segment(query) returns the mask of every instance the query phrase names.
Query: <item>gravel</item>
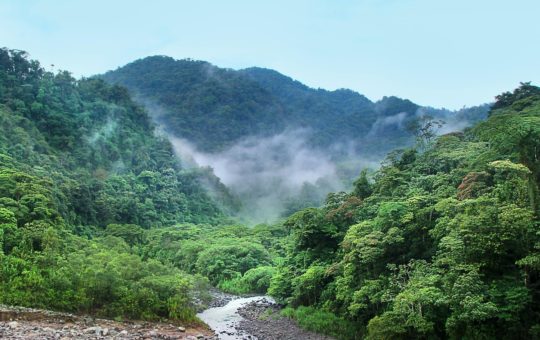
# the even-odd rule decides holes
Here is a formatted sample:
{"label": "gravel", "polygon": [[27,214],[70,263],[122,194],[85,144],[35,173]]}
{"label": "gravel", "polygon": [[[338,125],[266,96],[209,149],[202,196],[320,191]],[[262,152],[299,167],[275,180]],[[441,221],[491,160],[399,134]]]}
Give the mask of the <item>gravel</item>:
{"label": "gravel", "polygon": [[52,339],[56,340],[71,339],[182,339],[215,340],[216,338],[210,330],[201,326],[197,327],[182,326],[157,322],[132,321],[120,322],[104,319],[97,319],[90,316],[82,316],[66,313],[62,313],[45,310],[16,307],[11,307],[0,305],[0,339]]}
{"label": "gravel", "polygon": [[248,339],[271,340],[332,340],[333,338],[323,335],[307,331],[299,327],[295,321],[280,315],[281,308],[276,304],[270,301],[264,299],[257,301],[251,302],[240,308],[237,312],[244,318],[237,324],[236,329],[254,336]]}

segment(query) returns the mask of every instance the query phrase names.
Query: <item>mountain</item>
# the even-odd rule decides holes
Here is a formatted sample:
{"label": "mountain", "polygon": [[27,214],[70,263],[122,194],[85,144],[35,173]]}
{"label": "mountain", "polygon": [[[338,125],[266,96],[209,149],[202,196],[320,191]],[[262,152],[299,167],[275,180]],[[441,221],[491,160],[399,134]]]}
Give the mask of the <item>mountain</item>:
{"label": "mountain", "polygon": [[[395,97],[386,97],[374,103],[362,95],[350,90],[342,89],[331,91],[310,88],[276,71],[262,68],[250,68],[241,70],[223,69],[203,61],[179,60],[163,56],[153,56],[136,61],[100,76],[108,82],[125,86],[132,92],[139,101],[148,105],[158,121],[174,136],[186,139],[195,144],[201,151],[210,152],[221,151],[250,136],[267,136],[279,133],[287,129],[306,129],[310,131],[309,144],[314,147],[327,148],[333,145],[354,142],[356,149],[371,153],[384,154],[395,147],[411,144],[411,134],[406,131],[407,123],[416,118],[417,114],[429,114],[435,118],[446,118],[453,122],[459,119],[464,126],[485,118],[489,106],[483,106],[464,111],[474,112],[474,115],[422,107],[407,100]],[[375,125],[380,130],[372,131]]]}
{"label": "mountain", "polygon": [[332,193],[321,208],[308,208],[293,214],[283,223],[289,231],[289,251],[272,277],[268,292],[281,303],[291,306],[284,313],[314,331],[325,332],[341,339],[534,339],[540,336],[540,235],[538,226],[540,209],[540,88],[524,83],[517,90],[499,95],[488,119],[463,132],[448,133],[437,138],[425,148],[414,147],[398,153],[388,160],[372,178],[364,172],[356,182],[351,193]]}
{"label": "mountain", "polygon": [[[269,210],[283,198],[291,200],[280,207],[285,219],[272,224],[240,225],[215,201],[232,197],[211,169],[194,167],[181,153],[188,143],[159,129],[160,119],[135,102],[126,88],[95,78],[75,80],[68,72],[49,73],[22,51],[1,49],[0,57],[0,304],[44,308],[125,320],[141,319],[177,325],[201,325],[195,314],[209,302],[211,285],[235,294],[269,294],[285,307],[276,314],[276,305],[255,306],[255,315],[292,318],[305,328],[341,339],[534,339],[540,336],[540,235],[538,231],[540,208],[540,88],[527,83],[498,96],[485,119],[462,131],[440,134],[437,121],[421,117],[425,112],[466,121],[485,111],[481,108],[456,112],[419,107],[408,101],[390,96],[374,104],[352,92],[313,90],[268,70],[226,71],[220,91],[233,91],[225,85],[233,80],[262,95],[256,104],[249,104],[249,99],[226,98],[237,107],[263,107],[263,97],[279,106],[285,123],[289,110],[298,124],[311,113],[316,97],[322,107],[331,107],[341,100],[350,100],[350,107],[372,106],[377,115],[365,140],[401,131],[409,111],[416,110],[416,119],[410,121],[416,144],[392,151],[375,172],[353,166],[359,174],[348,191],[331,192],[332,177],[344,161],[332,156],[335,145],[315,147],[312,135],[302,130],[268,132],[244,137],[212,153],[190,150],[198,162],[210,159],[225,182],[233,183],[245,202],[258,201],[261,210]],[[269,84],[259,85],[260,71]],[[286,106],[279,97],[291,93]],[[25,327],[11,322],[10,331]],[[311,129],[324,128],[306,120]],[[252,73],[245,84],[242,72]]]}
{"label": "mountain", "polygon": [[[3,49],[2,54],[2,77],[0,81],[0,114],[3,132],[0,137],[0,151],[6,155],[5,165],[9,164],[29,174],[49,178],[55,188],[56,201],[64,219],[70,222],[83,224],[134,223],[146,226],[160,224],[164,221],[208,222],[222,214],[196,178],[200,175],[184,170],[175,156],[172,144],[164,137],[156,134],[155,126],[143,108],[132,101],[125,88],[109,85],[98,79],[75,80],[65,71],[55,75],[44,71],[36,62],[27,60],[25,53]],[[122,190],[125,194],[121,203],[109,195],[116,190]],[[72,202],[70,206],[65,205],[65,198]]]}
{"label": "mountain", "polygon": [[112,84],[126,86],[137,101],[145,106],[154,120],[169,137],[178,153],[186,160],[191,159],[198,165],[209,167],[241,202],[240,215],[252,223],[273,221],[303,207],[320,205],[328,192],[349,189],[363,166],[374,170],[389,151],[415,144],[414,131],[431,119],[447,122],[440,132],[460,130],[486,117],[489,106],[485,105],[456,111],[423,107],[408,100],[390,96],[375,102],[356,92],[344,89],[332,91],[311,88],[276,71],[262,68],[250,68],[242,70],[223,69],[203,61],[179,60],[163,56],[154,56],[135,61],[99,77]]}
{"label": "mountain", "polygon": [[145,233],[151,229],[183,223],[205,223],[210,227],[224,220],[225,215],[201,183],[205,176],[204,171],[182,168],[169,140],[159,135],[146,111],[132,100],[125,88],[110,85],[99,79],[75,79],[67,72],[46,72],[36,60],[30,60],[25,52],[1,48],[0,56],[0,304],[47,308],[75,312],[84,312],[111,317],[142,318],[154,320],[164,317],[195,321],[195,308],[190,302],[206,284],[204,280],[188,274],[165,261],[161,262],[135,248],[134,244],[146,239]]}

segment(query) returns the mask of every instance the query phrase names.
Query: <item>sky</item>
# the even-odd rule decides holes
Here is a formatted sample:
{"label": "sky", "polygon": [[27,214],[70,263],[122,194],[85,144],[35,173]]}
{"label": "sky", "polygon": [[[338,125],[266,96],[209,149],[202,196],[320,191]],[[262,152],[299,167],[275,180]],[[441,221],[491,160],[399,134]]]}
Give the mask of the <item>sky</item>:
{"label": "sky", "polygon": [[495,95],[516,88],[522,80],[540,84],[540,0],[534,0],[309,0],[258,0],[197,1],[133,0],[0,0],[0,47],[25,50],[49,69],[70,71],[77,77],[98,74],[149,55],[167,55],[178,59],[189,58],[209,61],[217,66],[237,69],[254,66],[274,69],[312,87],[329,89],[350,88],[375,101],[388,94],[410,99],[418,104],[456,109],[492,101]]}

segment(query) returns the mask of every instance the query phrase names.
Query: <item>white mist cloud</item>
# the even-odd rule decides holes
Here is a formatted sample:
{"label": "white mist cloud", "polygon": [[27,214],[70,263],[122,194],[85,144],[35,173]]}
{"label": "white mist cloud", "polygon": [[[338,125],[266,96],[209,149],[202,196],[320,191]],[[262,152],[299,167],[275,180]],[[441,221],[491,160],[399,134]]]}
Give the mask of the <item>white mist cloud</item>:
{"label": "white mist cloud", "polygon": [[398,129],[404,129],[403,124],[408,115],[407,112],[401,112],[394,115],[383,117],[379,117],[373,124],[369,132],[366,136],[366,138],[371,138],[379,135],[385,127],[396,125]]}
{"label": "white mist cloud", "polygon": [[185,165],[210,166],[223,183],[242,199],[244,206],[242,214],[245,218],[253,222],[263,222],[275,220],[284,209],[285,200],[298,194],[305,183],[311,184],[317,187],[324,187],[326,192],[321,193],[323,197],[330,190],[334,191],[343,189],[343,185],[338,178],[336,166],[327,153],[309,147],[307,142],[310,132],[306,130],[289,130],[270,137],[249,137],[240,141],[228,149],[218,153],[206,153],[200,152],[188,141],[174,137],[169,137],[178,155],[183,161]]}
{"label": "white mist cloud", "polygon": [[105,139],[112,135],[117,126],[117,122],[111,118],[109,117],[107,120],[106,124],[105,124],[91,135],[87,137],[87,141],[92,145],[94,145],[98,140],[102,138]]}
{"label": "white mist cloud", "polygon": [[481,113],[477,111],[478,118],[475,120],[471,120],[471,117],[467,118],[462,115],[463,110],[467,110],[465,108],[459,111],[452,111],[443,109],[439,110],[434,110],[430,108],[425,108],[421,107],[416,111],[415,115],[416,117],[429,116],[434,117],[432,118],[443,122],[443,125],[435,131],[437,135],[442,135],[453,132],[460,132],[471,126],[475,124],[476,121],[482,119]]}

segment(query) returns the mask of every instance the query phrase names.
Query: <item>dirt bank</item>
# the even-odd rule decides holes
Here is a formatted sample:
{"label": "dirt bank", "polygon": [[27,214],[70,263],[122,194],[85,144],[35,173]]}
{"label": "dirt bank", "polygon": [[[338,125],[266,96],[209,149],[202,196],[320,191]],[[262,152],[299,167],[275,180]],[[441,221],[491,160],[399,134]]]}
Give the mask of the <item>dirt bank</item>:
{"label": "dirt bank", "polygon": [[249,334],[260,340],[332,340],[332,338],[304,330],[297,325],[293,320],[280,315],[280,307],[268,300],[260,300],[246,304],[238,310],[239,315],[243,318],[235,327],[240,331]]}
{"label": "dirt bank", "polygon": [[202,326],[179,326],[166,323],[135,321],[120,322],[103,319],[98,319],[88,316],[82,316],[65,313],[61,313],[44,310],[4,306],[0,305],[0,339],[7,339],[137,339],[170,339],[211,340],[215,339],[213,332]]}

